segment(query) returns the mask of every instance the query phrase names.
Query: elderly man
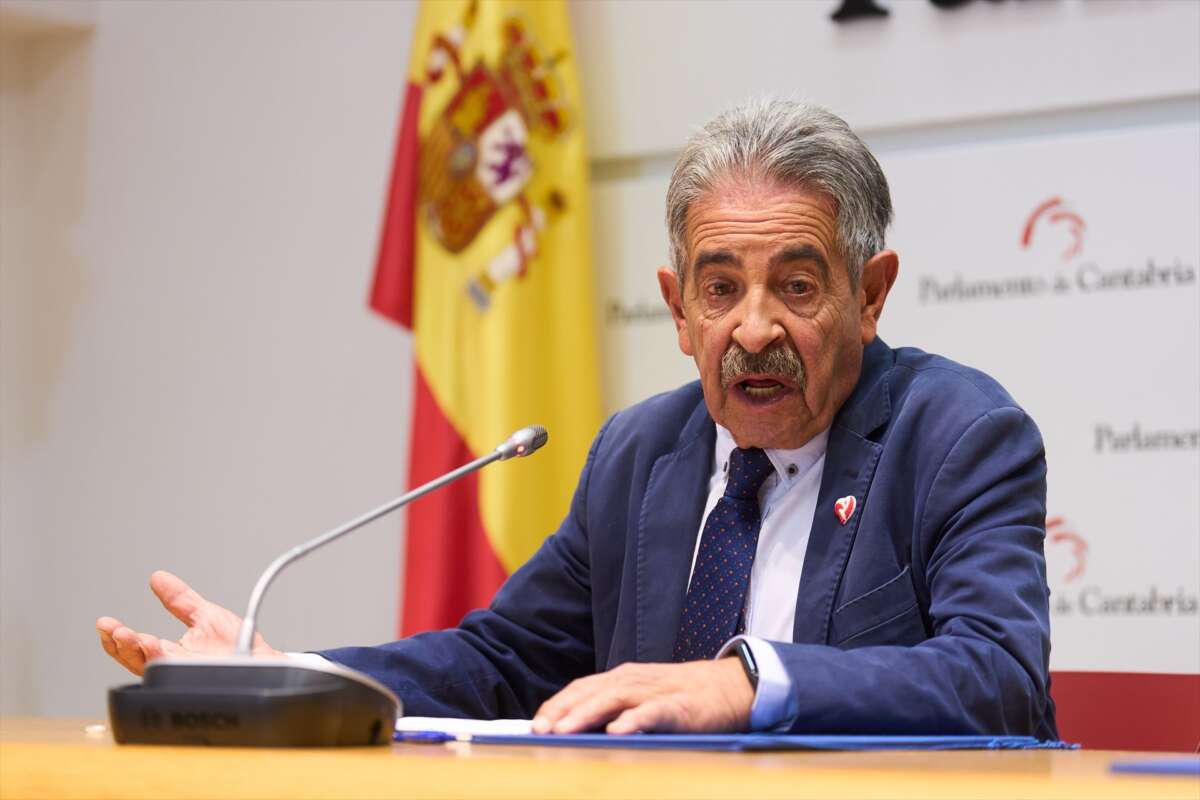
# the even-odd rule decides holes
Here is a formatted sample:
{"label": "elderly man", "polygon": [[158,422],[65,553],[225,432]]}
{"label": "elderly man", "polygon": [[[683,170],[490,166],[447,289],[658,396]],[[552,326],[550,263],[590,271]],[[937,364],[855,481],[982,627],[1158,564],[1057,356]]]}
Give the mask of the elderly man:
{"label": "elderly man", "polygon": [[[1042,442],[1034,423],[997,383],[982,373],[915,349],[890,349],[876,335],[899,259],[883,245],[891,210],[888,186],[876,160],[842,120],[817,107],[775,100],[734,109],[712,122],[687,143],[672,176],[666,202],[672,264],[657,273],[662,295],[674,318],[680,349],[696,361],[701,380],[613,415],[594,440],[567,518],[528,563],[504,584],[488,609],[468,614],[459,627],[376,647],[339,649],[321,655],[373,675],[398,693],[410,714],[482,717],[529,717],[538,732],[782,730],[800,732],[1029,734],[1057,738],[1048,678],[1049,624],[1043,550],[1046,472]],[[103,647],[134,673],[162,653],[230,651],[239,620],[166,573],[155,573],[151,585],[163,604],[190,628],[178,644],[131,631],[110,617],[97,621]],[[275,652],[260,639],[256,653]]]}

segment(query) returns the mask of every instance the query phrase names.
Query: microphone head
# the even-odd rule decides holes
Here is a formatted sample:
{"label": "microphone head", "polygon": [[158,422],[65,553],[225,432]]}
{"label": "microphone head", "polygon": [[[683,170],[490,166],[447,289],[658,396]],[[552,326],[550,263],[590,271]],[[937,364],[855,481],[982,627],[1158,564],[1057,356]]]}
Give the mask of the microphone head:
{"label": "microphone head", "polygon": [[510,436],[508,440],[496,448],[503,460],[515,457],[525,457],[546,444],[548,440],[548,432],[543,426],[533,425],[522,428]]}

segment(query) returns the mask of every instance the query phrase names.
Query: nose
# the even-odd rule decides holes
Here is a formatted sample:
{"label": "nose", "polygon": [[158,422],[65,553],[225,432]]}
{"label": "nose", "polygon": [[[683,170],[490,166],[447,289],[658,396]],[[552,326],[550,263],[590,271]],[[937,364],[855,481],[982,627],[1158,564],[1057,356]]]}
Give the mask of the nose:
{"label": "nose", "polygon": [[756,286],[744,296],[740,305],[740,314],[732,335],[733,340],[748,352],[757,353],[784,339],[786,333],[781,317],[783,310],[780,301],[764,288]]}

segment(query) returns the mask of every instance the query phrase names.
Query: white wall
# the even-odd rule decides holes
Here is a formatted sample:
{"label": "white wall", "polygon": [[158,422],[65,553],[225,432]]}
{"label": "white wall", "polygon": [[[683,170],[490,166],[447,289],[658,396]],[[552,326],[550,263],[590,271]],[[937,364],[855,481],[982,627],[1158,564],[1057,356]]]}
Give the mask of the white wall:
{"label": "white wall", "polygon": [[838,24],[828,19],[842,0],[706,2],[646,2],[642,0],[580,1],[573,6],[583,84],[593,110],[587,121],[593,155],[602,158],[635,158],[676,151],[690,130],[754,92],[793,96],[832,107],[861,132],[949,123],[1179,96],[1195,96],[1200,75],[1200,56],[1197,52],[1200,5],[1189,0],[975,0],[955,9],[939,9],[927,0],[882,0],[891,16]]}
{"label": "white wall", "polygon": [[[0,533],[3,566],[2,713],[100,715],[106,687],[124,679],[98,648],[92,624],[99,613],[116,615],[135,627],[167,633],[177,629],[145,588],[153,568],[176,569],[215,600],[241,608],[257,573],[284,548],[398,493],[406,473],[410,365],[406,333],[370,314],[365,306],[415,8],[394,3],[98,3],[90,35],[5,37],[0,102],[3,154],[0,318],[3,322]],[[281,577],[265,606],[261,625],[276,646],[298,648],[387,640],[394,636],[400,563],[398,521],[391,518]]]}
{"label": "white wall", "polygon": [[33,660],[17,654],[32,643],[27,630],[18,629],[13,599],[31,595],[34,585],[32,566],[35,555],[35,541],[32,535],[32,489],[31,460],[14,441],[24,428],[25,410],[24,388],[31,370],[31,316],[28,302],[12,302],[12,298],[27,298],[31,293],[29,272],[9,267],[23,261],[26,241],[26,216],[23,189],[28,183],[28,161],[15,155],[26,150],[27,130],[25,52],[19,44],[0,39],[0,602],[0,683],[2,711],[9,710],[8,693],[30,685]]}

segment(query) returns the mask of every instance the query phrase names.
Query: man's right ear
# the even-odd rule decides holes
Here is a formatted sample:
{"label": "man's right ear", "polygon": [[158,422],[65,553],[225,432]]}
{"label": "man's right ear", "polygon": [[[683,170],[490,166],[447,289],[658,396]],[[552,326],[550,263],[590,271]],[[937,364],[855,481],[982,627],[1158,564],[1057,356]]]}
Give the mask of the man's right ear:
{"label": "man's right ear", "polygon": [[672,268],[665,266],[660,268],[657,273],[662,298],[670,311],[677,330],[678,342],[681,351],[688,356],[694,356],[682,303],[682,288],[675,272]]}

